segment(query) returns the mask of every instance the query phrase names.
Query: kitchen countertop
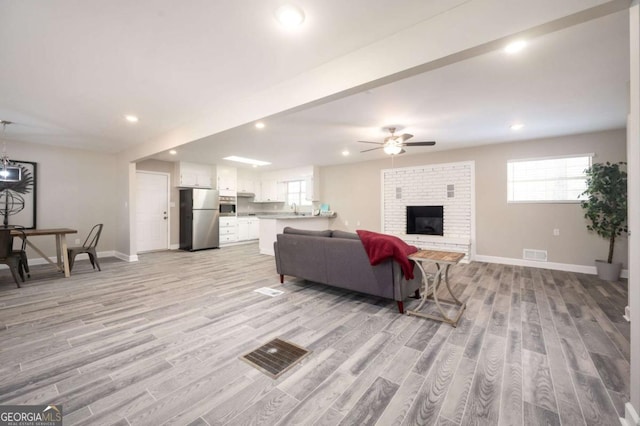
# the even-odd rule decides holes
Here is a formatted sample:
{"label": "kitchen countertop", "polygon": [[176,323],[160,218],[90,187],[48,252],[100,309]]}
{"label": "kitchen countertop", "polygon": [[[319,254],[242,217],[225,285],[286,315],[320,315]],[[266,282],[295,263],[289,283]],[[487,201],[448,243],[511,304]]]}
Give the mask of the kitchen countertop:
{"label": "kitchen countertop", "polygon": [[294,219],[326,219],[335,217],[336,216],[323,216],[303,215],[281,214],[282,215],[275,214],[273,215],[259,215],[258,218],[263,219],[289,220]]}
{"label": "kitchen countertop", "polygon": [[291,227],[314,231],[321,231],[329,229],[332,216],[295,215],[290,213],[281,213],[279,214],[267,214],[260,216],[259,233],[259,250],[261,254],[274,255],[274,244],[277,240],[277,235],[282,233],[286,227]]}

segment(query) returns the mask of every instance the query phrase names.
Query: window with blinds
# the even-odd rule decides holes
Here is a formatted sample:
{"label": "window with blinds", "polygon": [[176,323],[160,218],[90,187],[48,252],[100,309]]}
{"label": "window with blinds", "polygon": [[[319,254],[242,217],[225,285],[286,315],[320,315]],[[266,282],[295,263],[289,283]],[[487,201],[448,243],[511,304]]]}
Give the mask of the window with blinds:
{"label": "window with blinds", "polygon": [[537,159],[511,160],[507,161],[507,202],[579,202],[581,198],[580,194],[586,189],[586,177],[585,170],[591,166],[592,160],[592,153],[578,156]]}

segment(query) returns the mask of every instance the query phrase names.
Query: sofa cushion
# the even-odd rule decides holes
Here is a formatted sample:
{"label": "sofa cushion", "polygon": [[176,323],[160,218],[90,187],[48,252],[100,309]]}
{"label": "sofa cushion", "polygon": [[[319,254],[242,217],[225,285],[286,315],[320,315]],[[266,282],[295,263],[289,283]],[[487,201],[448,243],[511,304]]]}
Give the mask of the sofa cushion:
{"label": "sofa cushion", "polygon": [[332,233],[332,238],[340,238],[347,239],[360,240],[360,237],[355,233],[348,232],[339,230],[334,230]]}
{"label": "sofa cushion", "polygon": [[326,265],[327,283],[338,287],[370,294],[387,298],[394,298],[394,290],[392,261],[388,261],[375,267],[371,266],[366,252],[361,241],[347,238],[331,238],[328,242],[323,244]]}
{"label": "sofa cushion", "polygon": [[288,227],[283,228],[283,234],[290,234],[310,236],[321,237],[331,237],[333,231],[329,230],[318,231],[299,229]]}
{"label": "sofa cushion", "polygon": [[313,236],[304,236],[292,234],[277,234],[277,241],[274,246],[277,258],[277,267],[280,274],[290,275],[305,279],[310,281],[322,283],[327,283],[327,263],[324,253],[324,246],[332,240],[330,238]]}

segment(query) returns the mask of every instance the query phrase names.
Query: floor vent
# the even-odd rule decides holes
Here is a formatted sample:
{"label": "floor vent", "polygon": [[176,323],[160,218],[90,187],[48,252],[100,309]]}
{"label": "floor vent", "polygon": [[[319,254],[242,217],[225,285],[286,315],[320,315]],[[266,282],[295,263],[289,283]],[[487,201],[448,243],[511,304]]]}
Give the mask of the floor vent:
{"label": "floor vent", "polygon": [[547,252],[546,250],[524,249],[523,250],[523,259],[528,260],[538,261],[545,262],[547,261]]}
{"label": "floor vent", "polygon": [[289,342],[277,338],[242,356],[241,359],[247,362],[259,370],[273,378],[277,378],[292,367],[310,353],[310,351]]}

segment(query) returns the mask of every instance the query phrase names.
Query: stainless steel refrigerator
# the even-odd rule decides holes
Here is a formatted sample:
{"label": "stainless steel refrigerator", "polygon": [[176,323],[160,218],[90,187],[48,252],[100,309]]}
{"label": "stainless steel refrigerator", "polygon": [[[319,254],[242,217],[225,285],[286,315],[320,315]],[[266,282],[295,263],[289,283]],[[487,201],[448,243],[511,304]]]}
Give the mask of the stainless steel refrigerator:
{"label": "stainless steel refrigerator", "polygon": [[217,190],[209,189],[192,189],[180,189],[180,249],[192,251],[219,247],[219,194]]}

